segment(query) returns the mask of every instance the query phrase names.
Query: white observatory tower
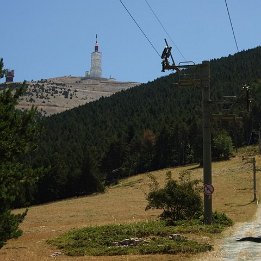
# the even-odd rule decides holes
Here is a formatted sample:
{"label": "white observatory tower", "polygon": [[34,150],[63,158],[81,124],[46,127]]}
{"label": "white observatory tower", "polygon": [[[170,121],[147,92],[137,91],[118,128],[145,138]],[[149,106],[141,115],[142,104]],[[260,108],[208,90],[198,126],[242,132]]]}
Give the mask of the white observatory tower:
{"label": "white observatory tower", "polygon": [[97,39],[97,35],[96,33],[96,38],[95,49],[93,53],[92,51],[91,58],[91,62],[90,77],[93,78],[101,78],[102,74],[101,61],[102,55],[100,51],[99,53],[99,47]]}

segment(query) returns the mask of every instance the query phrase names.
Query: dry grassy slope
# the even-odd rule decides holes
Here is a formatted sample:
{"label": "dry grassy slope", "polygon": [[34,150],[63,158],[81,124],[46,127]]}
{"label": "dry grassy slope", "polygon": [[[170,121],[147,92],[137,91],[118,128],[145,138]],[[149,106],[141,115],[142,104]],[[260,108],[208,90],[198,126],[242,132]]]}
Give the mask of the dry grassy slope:
{"label": "dry grassy slope", "polygon": [[[123,223],[156,218],[159,212],[155,210],[145,211],[146,202],[145,193],[149,191],[149,186],[150,180],[147,174],[143,174],[121,181],[118,185],[108,188],[105,193],[96,195],[66,200],[39,206],[31,207],[27,216],[21,227],[24,232],[23,236],[16,240],[11,240],[4,248],[0,250],[0,260],[7,261],[16,260],[23,261],[54,260],[50,256],[55,250],[50,247],[45,241],[73,228],[112,223]],[[217,162],[213,164],[213,183],[215,190],[213,197],[213,207],[215,210],[222,211],[229,215],[235,222],[239,222],[251,219],[256,210],[257,205],[251,202],[252,198],[252,168],[251,164],[242,161],[242,155],[247,156],[251,156],[249,150],[239,152],[241,153],[227,162]],[[114,260],[150,260],[155,261],[180,260],[189,260],[192,256],[174,256],[166,255],[144,256],[95,257],[69,257],[62,255],[55,258],[58,260],[72,260],[76,261],[87,260],[103,260],[107,261]],[[192,178],[202,178],[202,169],[195,166],[188,166],[179,168],[167,169],[172,171],[173,177],[178,177],[178,173],[184,170],[191,170]],[[166,170],[156,171],[152,173],[162,185],[164,183]],[[256,156],[257,162],[257,166],[261,168],[261,156]],[[258,190],[261,184],[260,172],[258,172]],[[206,238],[201,240],[209,241],[211,239]]]}
{"label": "dry grassy slope", "polygon": [[27,82],[28,85],[28,89],[26,94],[20,102],[18,108],[28,108],[34,105],[46,115],[49,115],[62,112],[98,99],[102,97],[107,97],[119,91],[124,90],[139,85],[139,83],[133,82],[120,82],[113,79],[89,79],[85,78],[68,76],[69,77],[60,77],[37,81]]}

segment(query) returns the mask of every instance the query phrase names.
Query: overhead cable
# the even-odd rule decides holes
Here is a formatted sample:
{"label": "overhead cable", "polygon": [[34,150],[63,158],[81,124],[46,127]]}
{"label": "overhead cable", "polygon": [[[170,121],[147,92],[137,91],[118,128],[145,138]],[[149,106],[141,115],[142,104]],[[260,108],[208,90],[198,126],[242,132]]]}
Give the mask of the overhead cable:
{"label": "overhead cable", "polygon": [[178,47],[174,42],[172,38],[169,33],[168,33],[166,29],[160,20],[158,16],[152,8],[150,4],[149,4],[147,0],[145,0],[145,1],[153,14],[161,26],[162,28],[168,36],[171,41],[178,51],[185,61],[186,60],[187,60],[182,53]]}
{"label": "overhead cable", "polygon": [[229,17],[231,28],[233,33],[234,39],[237,49],[238,52],[239,50],[236,38],[234,31],[233,25],[229,10],[227,3],[227,1],[225,0],[226,8],[227,8],[227,12]]}
{"label": "overhead cable", "polygon": [[125,5],[122,1],[123,0],[120,0],[120,1],[122,5],[125,9],[129,15],[135,23],[144,36],[147,40],[151,46],[158,55],[160,58],[161,56],[155,47],[149,39],[148,37],[142,29],[138,23],[132,15]]}

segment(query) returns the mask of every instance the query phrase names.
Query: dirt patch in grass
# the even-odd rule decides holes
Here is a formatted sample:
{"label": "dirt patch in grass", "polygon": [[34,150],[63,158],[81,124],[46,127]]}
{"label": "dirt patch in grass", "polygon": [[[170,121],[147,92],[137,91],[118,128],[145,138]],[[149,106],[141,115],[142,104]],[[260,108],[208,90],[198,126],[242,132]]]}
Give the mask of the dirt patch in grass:
{"label": "dirt patch in grass", "polygon": [[[150,180],[147,174],[143,174],[121,181],[118,185],[108,188],[104,194],[101,194],[61,201],[43,205],[31,207],[21,227],[24,232],[23,236],[15,240],[10,240],[5,247],[0,250],[0,260],[7,261],[15,260],[24,261],[36,261],[55,260],[51,255],[58,251],[46,243],[46,240],[55,238],[73,228],[82,228],[87,226],[128,223],[154,219],[159,215],[160,211],[154,210],[145,211],[146,203],[145,195],[149,190],[149,184]],[[249,220],[253,217],[257,207],[256,203],[251,202],[253,198],[253,192],[252,165],[241,158],[248,157],[257,152],[247,149],[242,151],[235,157],[228,161],[213,163],[212,169],[213,175],[213,185],[215,189],[213,196],[213,209],[221,212],[225,212],[235,222],[241,222]],[[177,260],[182,261],[189,260],[192,256],[187,254],[178,255],[139,255],[103,257],[70,257],[63,254],[55,256],[57,260],[71,260],[78,261],[85,260],[110,261],[127,260],[132,261],[136,260],[159,261]],[[177,177],[180,172],[187,169],[191,170],[192,177],[198,178],[202,178],[202,169],[195,165],[178,168],[168,169],[153,172],[158,181],[163,185],[165,178],[165,174],[168,170],[172,170],[172,176]],[[213,244],[215,239],[209,237],[203,238],[202,236],[201,241]],[[257,172],[258,196],[259,197],[261,178],[259,178],[261,172]],[[257,167],[261,168],[261,158],[257,155]]]}

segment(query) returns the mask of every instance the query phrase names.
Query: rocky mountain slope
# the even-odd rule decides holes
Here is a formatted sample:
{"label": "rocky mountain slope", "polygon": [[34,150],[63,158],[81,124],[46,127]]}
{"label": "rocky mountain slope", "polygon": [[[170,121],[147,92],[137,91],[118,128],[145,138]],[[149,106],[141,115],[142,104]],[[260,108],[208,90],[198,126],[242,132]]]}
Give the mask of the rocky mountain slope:
{"label": "rocky mountain slope", "polygon": [[107,97],[117,92],[139,85],[137,82],[120,82],[113,79],[108,79],[104,78],[96,79],[85,78],[69,76],[61,77],[47,79],[43,79],[39,81],[35,81],[27,82],[28,88],[25,95],[19,104],[18,108],[27,108],[35,105],[38,109],[41,112],[46,116],[62,112],[96,100],[102,97]]}

